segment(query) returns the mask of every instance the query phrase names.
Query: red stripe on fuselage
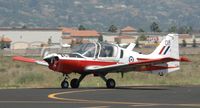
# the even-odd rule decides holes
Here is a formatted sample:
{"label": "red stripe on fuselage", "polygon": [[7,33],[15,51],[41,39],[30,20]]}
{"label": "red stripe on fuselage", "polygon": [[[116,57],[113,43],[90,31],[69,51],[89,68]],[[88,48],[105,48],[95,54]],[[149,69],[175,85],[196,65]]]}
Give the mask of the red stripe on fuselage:
{"label": "red stripe on fuselage", "polygon": [[64,59],[60,59],[57,66],[56,70],[53,71],[56,71],[64,73],[69,73],[73,72],[82,73],[85,71],[85,67],[94,65],[95,66],[105,66],[110,65],[117,64],[117,62],[106,61],[90,60],[80,60]]}
{"label": "red stripe on fuselage", "polygon": [[160,55],[162,53],[165,48],[165,46],[163,46],[163,47],[159,53]]}

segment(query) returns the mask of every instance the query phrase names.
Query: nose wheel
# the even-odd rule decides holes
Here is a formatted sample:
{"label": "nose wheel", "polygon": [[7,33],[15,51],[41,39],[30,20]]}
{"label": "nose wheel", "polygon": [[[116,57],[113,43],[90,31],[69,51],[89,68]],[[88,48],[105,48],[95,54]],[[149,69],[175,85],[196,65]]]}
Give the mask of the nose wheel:
{"label": "nose wheel", "polygon": [[61,86],[64,90],[65,89],[69,87],[69,85],[68,81],[64,80],[61,82]]}
{"label": "nose wheel", "polygon": [[[71,80],[70,84],[71,88],[78,88],[80,84],[80,82],[84,79],[87,74],[80,74],[82,75],[78,78],[80,79],[75,78]],[[67,80],[69,78],[67,74],[65,78],[61,83],[61,87],[64,89],[69,88],[69,84]]]}

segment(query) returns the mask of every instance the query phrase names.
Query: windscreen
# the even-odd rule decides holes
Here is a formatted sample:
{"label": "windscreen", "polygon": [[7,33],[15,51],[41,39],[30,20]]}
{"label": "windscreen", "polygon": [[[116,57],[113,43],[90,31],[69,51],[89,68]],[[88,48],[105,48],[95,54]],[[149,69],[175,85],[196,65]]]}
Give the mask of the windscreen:
{"label": "windscreen", "polygon": [[95,55],[96,49],[96,45],[93,43],[85,43],[83,44],[82,44],[78,46],[73,47],[72,49],[72,53],[78,53],[86,57],[94,57]]}

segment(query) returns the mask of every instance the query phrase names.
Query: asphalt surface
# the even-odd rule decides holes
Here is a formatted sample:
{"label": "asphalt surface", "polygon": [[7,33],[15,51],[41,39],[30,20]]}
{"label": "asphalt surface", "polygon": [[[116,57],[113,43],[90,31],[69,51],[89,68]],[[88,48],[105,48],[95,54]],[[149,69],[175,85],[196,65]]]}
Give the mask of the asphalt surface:
{"label": "asphalt surface", "polygon": [[133,87],[119,87],[115,89],[97,88],[91,88],[69,89],[46,88],[28,89],[0,89],[0,108],[69,108],[75,108],[79,107],[84,108],[99,108],[121,107],[125,107],[152,108],[188,108],[186,107],[193,108],[200,108],[200,87],[195,86],[191,87],[177,87],[159,86],[155,87],[151,86],[135,86]]}

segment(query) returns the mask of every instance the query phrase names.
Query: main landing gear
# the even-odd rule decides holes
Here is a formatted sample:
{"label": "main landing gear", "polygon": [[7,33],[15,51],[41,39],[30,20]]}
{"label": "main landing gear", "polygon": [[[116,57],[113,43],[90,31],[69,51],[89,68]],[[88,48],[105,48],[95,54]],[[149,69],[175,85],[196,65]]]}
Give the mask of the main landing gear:
{"label": "main landing gear", "polygon": [[111,78],[107,79],[106,78],[105,76],[101,75],[100,76],[106,83],[107,88],[115,88],[115,80]]}
{"label": "main landing gear", "polygon": [[[78,78],[80,79],[75,78],[71,80],[70,84],[71,88],[78,88],[79,86],[81,81],[83,80],[86,75],[84,74],[83,74]],[[67,80],[69,77],[66,75],[65,79],[61,82],[61,87],[64,89],[69,87],[69,84]]]}
{"label": "main landing gear", "polygon": [[[78,88],[80,84],[80,82],[84,79],[87,74],[83,74],[78,78],[80,79],[75,78],[71,80],[70,84],[71,88]],[[106,83],[107,88],[115,88],[116,82],[115,84],[115,80],[111,78],[107,79],[106,78],[104,75],[99,75]],[[64,89],[69,87],[69,84],[67,80],[69,78],[67,74],[65,77],[65,78],[61,83],[61,87]]]}

